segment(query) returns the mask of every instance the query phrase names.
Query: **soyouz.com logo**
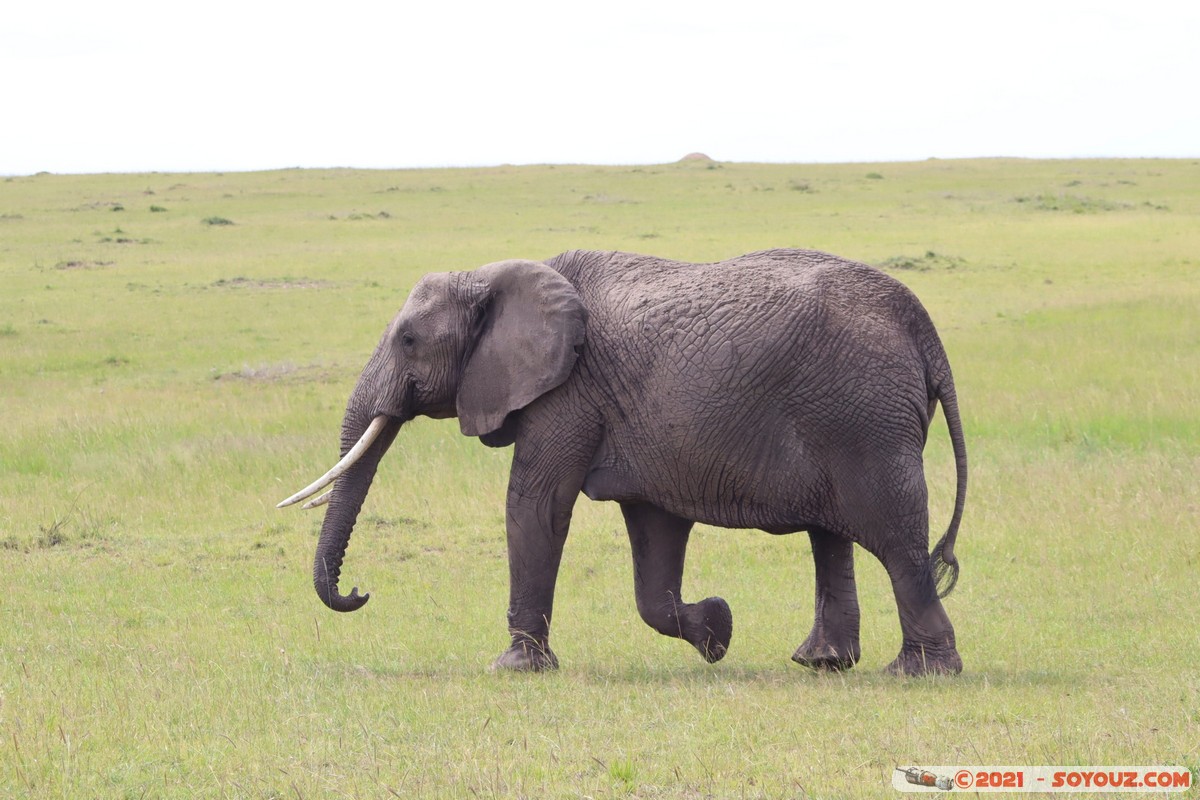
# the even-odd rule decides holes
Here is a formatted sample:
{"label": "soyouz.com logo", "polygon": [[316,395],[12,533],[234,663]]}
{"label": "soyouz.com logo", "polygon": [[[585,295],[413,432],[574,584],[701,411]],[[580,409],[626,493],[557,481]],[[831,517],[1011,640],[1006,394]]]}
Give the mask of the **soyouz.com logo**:
{"label": "soyouz.com logo", "polygon": [[1185,792],[1194,785],[1194,777],[1188,769],[1168,766],[1147,767],[1113,766],[1081,767],[1037,766],[999,766],[981,767],[963,766],[897,767],[892,774],[893,787],[903,792],[943,792],[957,789],[978,792]]}

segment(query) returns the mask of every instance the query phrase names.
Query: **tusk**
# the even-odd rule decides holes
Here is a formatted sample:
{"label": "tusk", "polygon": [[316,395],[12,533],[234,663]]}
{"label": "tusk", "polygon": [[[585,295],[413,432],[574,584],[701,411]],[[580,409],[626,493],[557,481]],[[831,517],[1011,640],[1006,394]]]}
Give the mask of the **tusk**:
{"label": "tusk", "polygon": [[388,418],[382,415],[373,419],[371,423],[360,439],[342,459],[323,476],[304,489],[278,504],[276,508],[284,508],[312,496],[331,484],[351,467],[366,451],[374,442],[387,424]]}
{"label": "tusk", "polygon": [[302,506],[302,510],[309,510],[328,503],[331,498],[333,491],[331,488],[330,490]]}

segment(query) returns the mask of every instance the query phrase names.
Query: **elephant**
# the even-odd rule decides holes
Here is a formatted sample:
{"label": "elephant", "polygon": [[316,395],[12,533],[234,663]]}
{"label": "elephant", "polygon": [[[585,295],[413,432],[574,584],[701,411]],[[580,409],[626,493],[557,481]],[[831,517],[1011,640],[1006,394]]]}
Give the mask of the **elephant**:
{"label": "elephant", "polygon": [[[314,586],[321,600],[336,612],[360,609],[370,595],[340,594],[339,579],[351,533],[381,459],[405,422],[419,415],[457,419],[462,433],[492,447],[514,446],[507,491],[506,526],[510,592],[507,619],[510,643],[491,668],[536,672],[559,666],[549,641],[555,586],[577,496],[619,503],[632,549],[636,606],[644,622],[661,634],[686,640],[710,663],[726,655],[733,631],[731,607],[720,596],[685,603],[680,590],[686,549],[694,523],[780,534],[807,531],[815,565],[815,620],[791,660],[819,670],[846,670],[861,659],[853,547],[857,544],[882,561],[893,587],[902,635],[901,651],[886,669],[900,675],[961,672],[954,630],[941,601],[959,579],[954,547],[966,499],[966,448],[950,364],[930,316],[909,288],[875,267],[814,250],[775,249],[702,265],[622,252],[570,251],[544,261],[504,260],[467,271],[425,274],[386,329],[350,394],[341,427],[341,461],[322,478],[278,505],[291,505],[331,488],[305,507],[328,502],[314,559]],[[929,553],[928,502],[922,452],[939,401],[950,433],[956,474],[954,510],[946,532]]]}

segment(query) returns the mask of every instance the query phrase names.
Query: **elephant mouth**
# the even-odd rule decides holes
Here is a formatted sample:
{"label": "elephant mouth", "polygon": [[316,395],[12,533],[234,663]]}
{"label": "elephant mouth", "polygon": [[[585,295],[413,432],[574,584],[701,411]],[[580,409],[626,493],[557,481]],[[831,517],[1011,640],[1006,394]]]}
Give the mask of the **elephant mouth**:
{"label": "elephant mouth", "polygon": [[[387,426],[390,419],[388,415],[380,415],[375,417],[354,446],[326,473],[303,489],[279,503],[276,507],[281,509],[309,499],[331,485],[346,472],[367,452]],[[330,489],[306,503],[302,508],[311,509],[327,503],[334,491]]]}

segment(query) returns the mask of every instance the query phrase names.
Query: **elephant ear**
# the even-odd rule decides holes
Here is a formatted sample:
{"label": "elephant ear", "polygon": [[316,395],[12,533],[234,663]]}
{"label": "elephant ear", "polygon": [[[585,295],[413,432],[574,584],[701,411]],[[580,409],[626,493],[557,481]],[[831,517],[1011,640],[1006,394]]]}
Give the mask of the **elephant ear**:
{"label": "elephant ear", "polygon": [[587,313],[574,287],[557,272],[540,262],[513,260],[482,266],[470,276],[479,315],[475,344],[460,378],[457,400],[457,411],[463,435],[482,436],[500,429],[509,413],[525,407],[538,397],[563,383],[571,372],[585,338]]}

